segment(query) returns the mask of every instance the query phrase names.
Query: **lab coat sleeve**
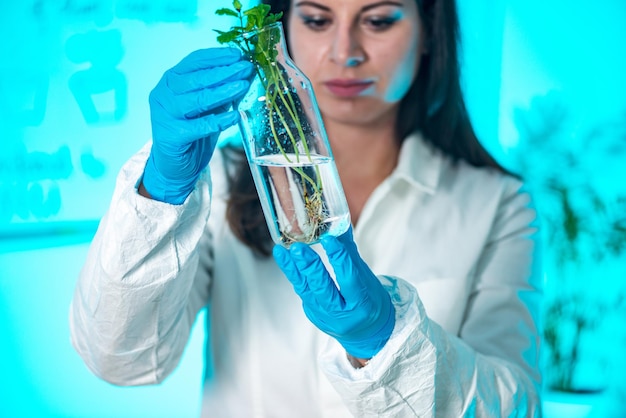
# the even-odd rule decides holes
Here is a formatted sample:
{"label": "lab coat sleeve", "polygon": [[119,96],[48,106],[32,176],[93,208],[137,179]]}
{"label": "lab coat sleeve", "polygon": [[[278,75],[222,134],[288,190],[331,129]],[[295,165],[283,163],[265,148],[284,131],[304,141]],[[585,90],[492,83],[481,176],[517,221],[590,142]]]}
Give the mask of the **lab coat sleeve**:
{"label": "lab coat sleeve", "polygon": [[80,273],[70,307],[69,320],[72,344],[92,372],[104,380],[117,385],[143,385],[161,382],[177,366],[188,340],[191,328],[198,312],[208,302],[211,263],[210,236],[206,227],[210,209],[210,182],[206,173],[183,205],[176,206],[144,198],[136,192],[150,148],[148,144],[124,165],[118,176],[110,207],[102,219],[89,249],[86,261]]}
{"label": "lab coat sleeve", "polygon": [[416,288],[401,279],[381,276],[381,281],[391,295],[396,311],[396,326],[386,346],[363,368],[355,369],[350,365],[341,346],[331,339],[321,355],[321,367],[356,417],[541,417],[539,359],[539,319],[541,292],[539,262],[537,256],[535,212],[529,205],[529,195],[518,191],[519,183],[511,182],[504,194],[487,243],[476,267],[476,276],[459,336],[451,335],[427,317]]}

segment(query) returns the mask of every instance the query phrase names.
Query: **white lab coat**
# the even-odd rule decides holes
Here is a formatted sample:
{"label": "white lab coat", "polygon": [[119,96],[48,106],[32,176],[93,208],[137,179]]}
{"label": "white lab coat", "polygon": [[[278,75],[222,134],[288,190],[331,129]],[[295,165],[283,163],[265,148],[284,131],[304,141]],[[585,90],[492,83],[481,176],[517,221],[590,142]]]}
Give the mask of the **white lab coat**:
{"label": "white lab coat", "polygon": [[316,329],[303,314],[301,302],[272,258],[257,258],[233,236],[225,220],[225,190],[218,152],[186,203],[176,206],[142,198],[136,190],[149,150],[148,144],[121,169],[110,208],[101,222],[80,275],[70,310],[71,342],[93,373],[117,385],[142,385],[160,382],[177,366],[198,311],[209,304],[210,353],[214,363],[214,377],[205,384],[202,415],[206,417],[445,417],[478,416],[483,417],[540,416],[539,321],[541,277],[536,256],[536,215],[519,181],[489,169],[476,169],[461,162],[456,166],[425,143],[418,134],[404,141],[397,169],[370,195],[353,234],[361,255],[387,288],[396,308],[396,326],[386,346],[362,369],[353,369],[340,345]]}

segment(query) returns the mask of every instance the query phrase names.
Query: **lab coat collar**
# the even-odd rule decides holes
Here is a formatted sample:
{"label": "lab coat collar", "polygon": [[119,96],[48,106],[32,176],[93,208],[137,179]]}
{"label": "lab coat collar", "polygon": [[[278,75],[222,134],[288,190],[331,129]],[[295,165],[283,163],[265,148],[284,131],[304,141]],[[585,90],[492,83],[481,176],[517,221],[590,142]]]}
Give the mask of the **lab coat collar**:
{"label": "lab coat collar", "polygon": [[442,164],[442,155],[433,146],[426,142],[420,133],[413,133],[405,139],[401,147],[398,164],[391,176],[392,180],[403,180],[415,187],[429,194],[434,194],[437,188]]}

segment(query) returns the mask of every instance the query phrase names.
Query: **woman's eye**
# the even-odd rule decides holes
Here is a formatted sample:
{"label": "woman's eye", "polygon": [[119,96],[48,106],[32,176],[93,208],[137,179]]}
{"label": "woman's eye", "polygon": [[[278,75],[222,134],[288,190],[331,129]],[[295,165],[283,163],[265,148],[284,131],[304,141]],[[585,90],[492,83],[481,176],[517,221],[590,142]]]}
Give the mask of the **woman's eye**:
{"label": "woman's eye", "polygon": [[365,25],[372,29],[377,31],[381,31],[387,29],[393,25],[397,20],[396,18],[392,17],[373,17],[365,19]]}
{"label": "woman's eye", "polygon": [[302,20],[305,26],[306,26],[313,30],[317,30],[317,31],[325,29],[330,23],[330,19],[325,18],[321,17],[302,17]]}

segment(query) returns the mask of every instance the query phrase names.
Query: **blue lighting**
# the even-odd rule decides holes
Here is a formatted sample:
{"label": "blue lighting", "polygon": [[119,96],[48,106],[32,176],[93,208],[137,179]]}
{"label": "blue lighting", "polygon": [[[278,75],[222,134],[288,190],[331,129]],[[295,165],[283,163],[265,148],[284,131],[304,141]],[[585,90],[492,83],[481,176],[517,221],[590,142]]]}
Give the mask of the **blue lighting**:
{"label": "blue lighting", "polygon": [[[0,226],[0,417],[194,417],[199,415],[203,372],[205,328],[196,325],[180,367],[161,386],[122,389],[108,384],[92,375],[70,345],[67,315],[74,285],[99,221],[108,206],[116,176],[122,164],[150,138],[148,95],[164,71],[195,49],[217,46],[213,29],[226,29],[227,19],[214,19],[213,11],[227,3],[208,0],[26,0],[0,3]],[[626,242],[615,238],[612,245],[598,244],[612,238],[607,229],[596,229],[605,219],[593,196],[599,196],[615,216],[613,233],[626,224],[626,178],[626,4],[623,0],[551,2],[529,0],[475,4],[459,1],[463,43],[463,83],[472,120],[485,145],[505,166],[522,173],[537,190],[537,202],[545,226],[547,302],[555,303],[545,316],[562,345],[572,344],[577,316],[594,325],[582,330],[573,389],[603,389],[599,396],[588,402],[579,392],[574,400],[562,402],[546,387],[546,418],[567,414],[567,405],[587,402],[595,416],[622,416],[626,398],[626,301],[626,249]],[[549,194],[544,180],[556,172],[556,181],[575,188],[566,201],[585,215],[575,221],[583,240],[566,250],[551,241],[566,218],[563,194]],[[559,262],[558,255],[579,253],[578,262]],[[571,155],[581,166],[567,165]],[[601,254],[602,263],[594,263],[594,254]],[[196,322],[200,325],[206,320],[204,311]],[[538,145],[554,146],[550,153]],[[589,185],[597,195],[583,191]]]}

